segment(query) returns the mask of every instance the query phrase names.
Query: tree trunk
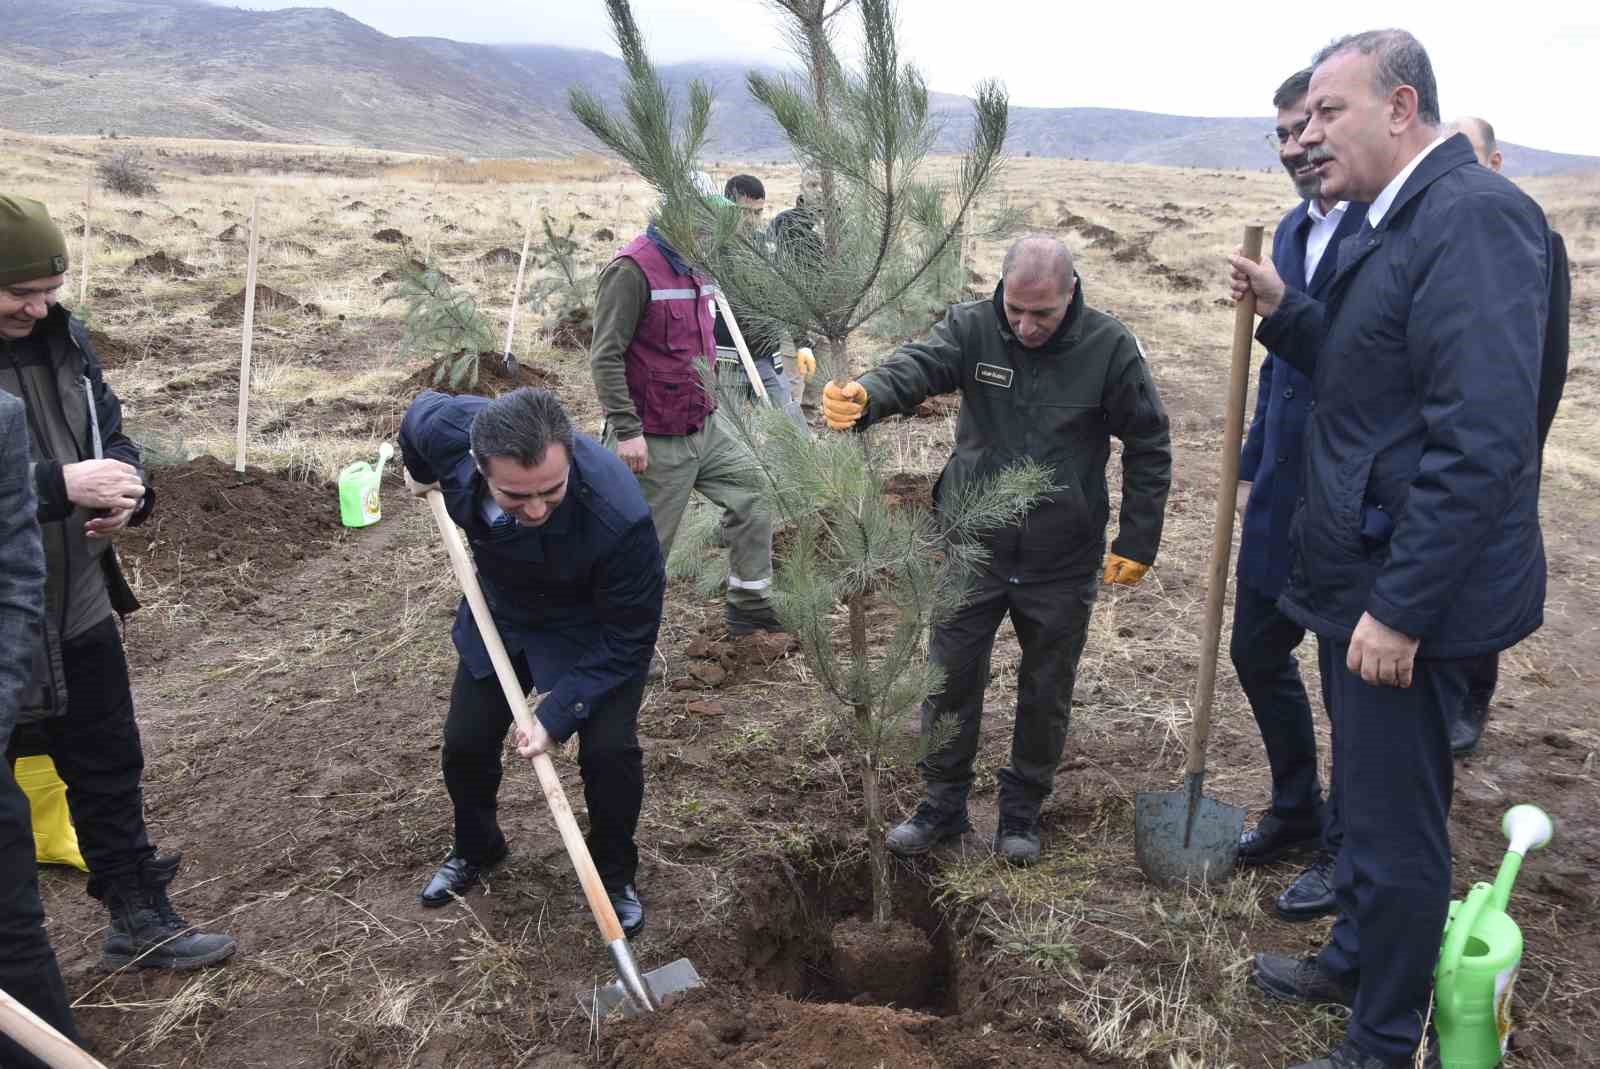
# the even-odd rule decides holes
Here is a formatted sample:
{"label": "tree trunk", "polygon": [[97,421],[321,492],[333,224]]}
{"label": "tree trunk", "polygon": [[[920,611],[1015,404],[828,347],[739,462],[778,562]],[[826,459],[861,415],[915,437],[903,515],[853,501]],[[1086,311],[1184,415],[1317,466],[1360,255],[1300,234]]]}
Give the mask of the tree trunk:
{"label": "tree trunk", "polygon": [[[890,880],[890,862],[885,840],[885,830],[880,793],[878,750],[872,726],[870,695],[858,691],[853,696],[853,708],[863,748],[862,757],[863,791],[866,831],[872,882],[873,921],[881,924],[889,921],[892,913],[892,896]],[[868,659],[865,592],[854,592],[848,598],[851,656],[858,678],[865,677]]]}

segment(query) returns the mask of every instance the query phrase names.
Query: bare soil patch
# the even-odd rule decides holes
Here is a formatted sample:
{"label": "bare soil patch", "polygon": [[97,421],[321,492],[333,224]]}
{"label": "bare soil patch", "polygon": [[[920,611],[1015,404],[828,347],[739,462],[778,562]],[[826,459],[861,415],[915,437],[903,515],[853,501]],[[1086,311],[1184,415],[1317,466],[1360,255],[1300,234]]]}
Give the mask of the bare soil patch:
{"label": "bare soil patch", "polygon": [[[313,303],[305,302],[263,284],[257,284],[254,306],[257,317],[284,312],[297,313],[309,318],[321,317],[321,308]],[[218,303],[209,311],[210,318],[215,322],[226,324],[242,323],[247,297],[242,287],[238,292]]]}
{"label": "bare soil patch", "polygon": [[274,473],[250,466],[241,474],[215,457],[203,456],[182,464],[157,467],[150,472],[159,503],[150,520],[127,536],[122,551],[143,582],[159,587],[182,586],[188,601],[235,609],[254,600],[287,570],[322,552],[340,531],[335,488],[292,481]]}
{"label": "bare soil patch", "polygon": [[169,256],[165,251],[159,250],[154,253],[135,260],[125,272],[130,275],[141,273],[164,275],[181,278],[196,278],[201,273],[197,269],[178,258]]}

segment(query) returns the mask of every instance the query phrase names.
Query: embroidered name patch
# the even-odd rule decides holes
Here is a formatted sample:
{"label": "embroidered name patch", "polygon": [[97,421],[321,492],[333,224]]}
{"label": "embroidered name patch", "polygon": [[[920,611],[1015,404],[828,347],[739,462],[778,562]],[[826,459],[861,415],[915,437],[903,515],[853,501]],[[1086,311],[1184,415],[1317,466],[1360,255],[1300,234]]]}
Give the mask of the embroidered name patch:
{"label": "embroidered name patch", "polygon": [[1011,388],[1015,370],[985,363],[977,363],[975,370],[975,378],[978,382],[1005,388]]}

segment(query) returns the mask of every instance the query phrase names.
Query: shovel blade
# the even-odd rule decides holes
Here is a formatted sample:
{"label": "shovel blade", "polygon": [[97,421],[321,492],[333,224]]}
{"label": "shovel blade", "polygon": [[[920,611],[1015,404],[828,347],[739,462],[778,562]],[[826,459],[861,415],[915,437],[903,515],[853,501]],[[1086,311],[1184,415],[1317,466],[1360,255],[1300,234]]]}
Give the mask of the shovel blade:
{"label": "shovel blade", "polygon": [[[657,1005],[661,1005],[668,996],[701,986],[703,981],[692,963],[687,958],[681,958],[643,974],[643,979]],[[645,1011],[636,1005],[619,980],[604,986],[577,993],[577,1000],[580,1006],[595,1019],[603,1019],[618,1009],[626,1017],[636,1016]]]}
{"label": "shovel blade", "polygon": [[1140,792],[1135,799],[1135,842],[1137,863],[1148,878],[1163,884],[1205,883],[1225,881],[1234,870],[1246,812],[1242,808],[1215,801],[1200,794],[1195,781],[1185,790],[1166,792]]}

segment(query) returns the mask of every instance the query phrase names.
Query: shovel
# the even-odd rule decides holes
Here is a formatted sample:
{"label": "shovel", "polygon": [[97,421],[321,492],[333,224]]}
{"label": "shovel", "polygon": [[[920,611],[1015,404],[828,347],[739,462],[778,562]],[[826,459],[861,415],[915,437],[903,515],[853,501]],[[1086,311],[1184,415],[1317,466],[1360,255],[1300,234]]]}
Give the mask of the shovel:
{"label": "shovel", "polygon": [[[702,984],[696,969],[686,958],[642,975],[573,814],[549,754],[541,754],[533,759],[535,772],[598,927],[620,978],[600,990],[580,993],[578,1001],[598,1018],[619,1007],[628,1015],[658,1010],[665,997]],[[535,725],[523,691],[478,583],[475,569],[439,490],[429,490],[426,496],[458,581],[491,659],[517,726],[530,735]]]}
{"label": "shovel", "polygon": [[103,1064],[74,1044],[53,1027],[4,991],[0,991],[0,1031],[52,1069],[107,1069]]}
{"label": "shovel", "polygon": [[[1166,884],[1201,883],[1226,880],[1234,870],[1245,811],[1204,796],[1205,754],[1214,694],[1224,597],[1228,578],[1256,301],[1252,292],[1237,304],[1213,545],[1203,629],[1197,699],[1187,751],[1184,788],[1178,791],[1138,793],[1135,805],[1135,846],[1138,865],[1151,880]],[[1255,261],[1261,255],[1263,227],[1246,226],[1244,254]]]}

